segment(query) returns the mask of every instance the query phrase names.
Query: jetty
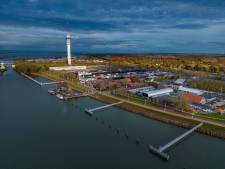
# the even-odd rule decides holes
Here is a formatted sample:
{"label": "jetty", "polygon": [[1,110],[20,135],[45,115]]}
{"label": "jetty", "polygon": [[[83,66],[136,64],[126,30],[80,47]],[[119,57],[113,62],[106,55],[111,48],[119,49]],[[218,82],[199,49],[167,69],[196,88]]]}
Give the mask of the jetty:
{"label": "jetty", "polygon": [[47,85],[59,84],[64,82],[65,81],[62,81],[58,82],[44,82],[46,83],[41,82],[41,84],[42,86]]}
{"label": "jetty", "polygon": [[149,145],[149,150],[153,153],[157,155],[163,159],[168,160],[170,159],[168,158],[170,158],[168,154],[164,152],[166,150],[172,146],[179,142],[186,137],[191,134],[196,130],[202,126],[204,124],[202,123],[199,124],[186,132],[174,139],[165,145],[161,147],[161,146],[158,148],[153,147],[155,146]]}
{"label": "jetty", "polygon": [[42,83],[31,77],[23,73],[20,74],[27,78],[39,85],[42,86]]}
{"label": "jetty", "polygon": [[89,115],[93,115],[94,111],[96,111],[111,107],[117,105],[121,104],[124,102],[122,101],[119,102],[110,104],[102,106],[95,108],[89,109],[85,109],[85,113],[86,111]]}
{"label": "jetty", "polygon": [[43,86],[50,85],[63,83],[63,81],[57,82],[48,82],[42,83],[44,82],[39,82],[39,81],[27,75],[27,74],[22,73],[20,74],[34,82],[40,86]]}

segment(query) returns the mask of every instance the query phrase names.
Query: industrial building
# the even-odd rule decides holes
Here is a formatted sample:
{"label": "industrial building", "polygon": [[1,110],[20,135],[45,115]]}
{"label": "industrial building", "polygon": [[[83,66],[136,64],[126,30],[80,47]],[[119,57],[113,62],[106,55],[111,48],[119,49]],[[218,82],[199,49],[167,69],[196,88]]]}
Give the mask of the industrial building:
{"label": "industrial building", "polygon": [[155,90],[147,91],[143,91],[142,94],[144,97],[153,98],[161,96],[167,95],[173,92],[173,89],[171,88],[167,88],[163,89]]}
{"label": "industrial building", "polygon": [[146,86],[148,87],[144,87],[132,89],[129,90],[130,93],[134,94],[146,92],[155,90],[155,88],[151,86]]}
{"label": "industrial building", "polygon": [[196,89],[184,87],[182,86],[181,85],[178,89],[179,91],[192,93],[198,95],[203,95],[204,93],[204,91]]}

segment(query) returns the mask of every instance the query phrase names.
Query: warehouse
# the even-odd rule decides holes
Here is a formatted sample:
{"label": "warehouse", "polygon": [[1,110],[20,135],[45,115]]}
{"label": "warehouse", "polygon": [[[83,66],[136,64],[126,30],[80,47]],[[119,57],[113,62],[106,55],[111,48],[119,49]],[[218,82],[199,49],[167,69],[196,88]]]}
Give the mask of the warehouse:
{"label": "warehouse", "polygon": [[191,88],[187,88],[187,87],[180,86],[178,89],[179,91],[192,93],[198,95],[202,95],[205,93],[201,90]]}
{"label": "warehouse", "polygon": [[166,89],[162,89],[150,91],[146,91],[142,92],[142,94],[144,97],[153,98],[161,96],[167,95],[173,92],[173,89],[171,88],[164,88]]}

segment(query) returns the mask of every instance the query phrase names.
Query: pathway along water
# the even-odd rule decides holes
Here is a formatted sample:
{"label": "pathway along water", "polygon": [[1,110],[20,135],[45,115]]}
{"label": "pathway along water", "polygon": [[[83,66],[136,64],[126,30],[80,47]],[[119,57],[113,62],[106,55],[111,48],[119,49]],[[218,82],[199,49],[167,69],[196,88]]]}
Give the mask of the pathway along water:
{"label": "pathway along water", "polygon": [[175,147],[171,149],[168,153],[171,157],[169,162],[165,162],[160,159],[148,151],[148,144],[157,145],[163,145],[187,130],[142,117],[115,107],[101,111],[95,114],[94,118],[88,116],[84,113],[84,109],[88,108],[101,106],[105,104],[89,98],[84,98],[76,99],[66,102],[61,101],[47,93],[48,87],[42,87],[10,70],[0,77],[0,168],[11,168],[15,169],[28,168],[54,169],[71,168],[78,168],[87,169],[91,168],[102,169],[135,169],[139,168],[144,169],[184,169],[198,169],[202,168],[207,169],[225,169],[225,141],[215,138],[195,133],[191,137]]}

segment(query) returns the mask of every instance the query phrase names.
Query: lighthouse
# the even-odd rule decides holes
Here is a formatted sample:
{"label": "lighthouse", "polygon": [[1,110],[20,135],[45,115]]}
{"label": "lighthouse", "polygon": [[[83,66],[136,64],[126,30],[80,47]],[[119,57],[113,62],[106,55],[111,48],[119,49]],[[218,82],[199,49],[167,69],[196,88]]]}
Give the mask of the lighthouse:
{"label": "lighthouse", "polygon": [[68,33],[66,37],[67,53],[67,57],[68,65],[71,65],[71,37],[69,33]]}

